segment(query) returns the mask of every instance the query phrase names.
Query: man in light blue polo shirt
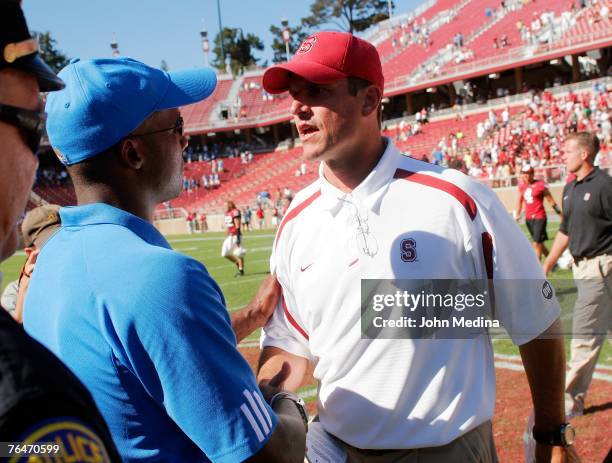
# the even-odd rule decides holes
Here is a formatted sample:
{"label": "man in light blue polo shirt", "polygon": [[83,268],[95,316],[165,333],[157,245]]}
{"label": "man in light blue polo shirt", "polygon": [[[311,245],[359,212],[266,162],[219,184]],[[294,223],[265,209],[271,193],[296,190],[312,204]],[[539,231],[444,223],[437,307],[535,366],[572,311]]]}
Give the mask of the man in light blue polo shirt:
{"label": "man in light blue polo shirt", "polygon": [[[305,435],[303,410],[294,397],[271,387],[261,392],[250,368],[236,348],[236,339],[221,291],[202,264],[173,250],[151,223],[155,206],[180,194],[184,151],[187,144],[178,107],[208,98],[216,86],[215,73],[206,69],[167,73],[126,58],[84,61],[74,60],[59,74],[67,88],[47,98],[48,134],[55,152],[67,167],[74,184],[79,206],[60,209],[62,229],[48,241],[38,260],[24,308],[24,324],[28,332],[61,358],[89,388],[125,461],[204,462],[295,462],[303,460]],[[233,320],[234,330],[240,337],[262,323],[276,301],[274,284],[270,279],[251,305]]]}

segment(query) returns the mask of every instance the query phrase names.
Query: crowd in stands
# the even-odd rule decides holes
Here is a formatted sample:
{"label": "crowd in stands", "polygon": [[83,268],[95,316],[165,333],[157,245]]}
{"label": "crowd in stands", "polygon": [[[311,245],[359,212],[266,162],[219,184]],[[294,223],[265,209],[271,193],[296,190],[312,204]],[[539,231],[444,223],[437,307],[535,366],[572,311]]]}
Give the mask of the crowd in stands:
{"label": "crowd in stands", "polygon": [[187,163],[194,162],[210,161],[219,158],[227,158],[242,157],[245,155],[252,160],[252,152],[253,146],[245,141],[239,140],[235,141],[217,142],[208,144],[190,143],[187,148],[184,154],[184,158]]}
{"label": "crowd in stands", "polygon": [[[473,134],[466,133],[461,129],[454,130],[442,137],[426,160],[442,165],[458,169],[469,175],[487,180],[492,187],[510,186],[513,178],[524,164],[530,164],[549,181],[559,179],[562,171],[548,168],[562,164],[560,159],[562,143],[568,133],[579,131],[589,131],[596,134],[601,144],[599,163],[605,167],[609,167],[609,148],[612,141],[612,124],[610,120],[610,108],[612,104],[612,93],[604,83],[596,83],[592,91],[579,94],[571,92],[556,99],[549,90],[531,93],[524,106],[514,111],[507,107],[500,112],[489,110],[485,117],[474,115]],[[414,134],[415,126],[422,127],[418,122],[410,123],[402,121],[395,132],[387,130],[386,135],[395,137],[398,142],[416,140],[420,135],[420,129]],[[463,119],[462,115],[458,113],[456,118]]]}
{"label": "crowd in stands", "polygon": [[411,45],[416,44],[426,47],[430,45],[430,32],[425,18],[421,18],[421,21],[415,20],[409,17],[407,20],[403,21],[398,25],[394,26],[392,34],[391,42],[393,49],[404,48]]}
{"label": "crowd in stands", "polygon": [[[572,1],[565,9],[554,11],[551,5],[547,5],[539,0],[514,0],[512,1],[502,1],[499,8],[494,9],[488,8],[484,16],[499,19],[509,13],[517,11],[530,5],[541,3],[542,8],[532,13],[530,17],[519,19],[513,27],[516,27],[516,38],[511,37],[507,34],[514,36],[511,32],[501,32],[490,37],[492,49],[498,50],[528,45],[536,46],[542,44],[550,44],[568,32],[576,24],[576,16],[584,9],[590,26],[610,17],[610,9],[606,1],[598,0],[582,0],[578,3]],[[452,41],[446,45],[446,54],[442,54],[438,58],[423,62],[417,71],[431,78],[440,76],[448,64],[456,65],[480,58],[483,50],[480,43],[474,45],[459,31],[452,37]],[[490,56],[492,52],[485,52],[485,56]]]}

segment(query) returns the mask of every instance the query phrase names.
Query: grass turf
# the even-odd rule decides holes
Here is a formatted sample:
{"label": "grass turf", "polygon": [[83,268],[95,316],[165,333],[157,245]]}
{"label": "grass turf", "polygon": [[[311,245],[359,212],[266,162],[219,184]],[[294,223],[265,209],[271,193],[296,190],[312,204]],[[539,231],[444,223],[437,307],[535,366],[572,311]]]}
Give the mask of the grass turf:
{"label": "grass turf", "polygon": [[[269,258],[274,237],[274,232],[269,230],[246,232],[244,242],[247,251],[245,262],[245,277],[235,278],[236,267],[220,255],[221,247],[225,233],[212,233],[172,236],[167,239],[175,250],[191,256],[204,264],[212,276],[219,284],[224,294],[229,312],[237,310],[245,306],[256,292],[259,285],[269,271]],[[571,315],[576,295],[576,290],[573,284],[571,270],[557,270],[551,276],[551,280],[558,294],[562,308],[562,315],[565,331],[569,332],[571,325]],[[11,281],[18,277],[25,257],[23,252],[18,252],[0,265],[0,270],[3,274],[2,289]],[[496,339],[494,343],[495,352],[502,354],[518,355],[518,349],[509,339]],[[605,342],[598,363],[612,365],[612,343]],[[546,244],[549,249],[558,228],[558,223],[549,223],[547,229],[550,239]],[[259,332],[254,332],[245,341],[253,341],[259,339]],[[566,336],[566,346],[569,356],[569,336]],[[522,230],[527,233],[523,225]]]}

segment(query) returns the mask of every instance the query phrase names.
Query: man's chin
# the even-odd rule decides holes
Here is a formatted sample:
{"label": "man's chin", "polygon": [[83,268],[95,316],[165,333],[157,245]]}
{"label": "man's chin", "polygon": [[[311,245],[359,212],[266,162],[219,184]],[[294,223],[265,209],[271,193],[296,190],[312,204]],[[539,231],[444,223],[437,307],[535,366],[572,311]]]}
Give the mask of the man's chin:
{"label": "man's chin", "polygon": [[309,161],[320,161],[322,157],[326,152],[318,146],[314,144],[304,143],[302,146],[302,159]]}

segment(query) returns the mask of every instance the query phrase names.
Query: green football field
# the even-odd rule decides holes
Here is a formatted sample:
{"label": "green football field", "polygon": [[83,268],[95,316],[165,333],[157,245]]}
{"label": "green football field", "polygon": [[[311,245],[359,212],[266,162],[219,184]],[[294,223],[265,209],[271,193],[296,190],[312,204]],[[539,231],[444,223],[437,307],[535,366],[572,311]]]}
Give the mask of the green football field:
{"label": "green football field", "polygon": [[[247,249],[245,264],[245,277],[235,279],[236,267],[220,256],[221,245],[225,235],[221,233],[212,233],[170,236],[168,240],[176,251],[189,255],[202,262],[220,286],[225,296],[228,310],[233,311],[244,307],[255,293],[261,281],[269,273],[269,258],[274,237],[274,231],[266,231],[246,232],[244,244]],[[562,316],[565,332],[569,332],[571,327],[571,314],[576,295],[576,290],[571,280],[571,270],[558,270],[551,275],[551,280],[556,289],[562,308]],[[2,287],[18,277],[24,258],[23,252],[19,252],[0,265],[0,270],[4,275]],[[494,343],[496,352],[502,354],[518,355],[518,350],[509,339],[496,339]],[[612,344],[609,339],[604,346],[599,362],[612,366]],[[558,223],[548,223],[548,235],[552,239],[546,243],[549,249],[558,227]],[[244,342],[248,345],[259,338],[259,332],[255,332]],[[569,347],[569,338],[565,344]]]}

